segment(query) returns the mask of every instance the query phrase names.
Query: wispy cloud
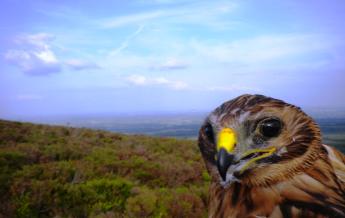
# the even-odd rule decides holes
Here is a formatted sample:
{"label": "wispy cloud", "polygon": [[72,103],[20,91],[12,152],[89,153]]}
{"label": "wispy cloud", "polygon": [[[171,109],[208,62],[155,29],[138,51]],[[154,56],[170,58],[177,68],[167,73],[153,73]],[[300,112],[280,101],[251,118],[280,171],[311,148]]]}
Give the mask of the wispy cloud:
{"label": "wispy cloud", "polygon": [[174,89],[175,90],[179,90],[186,89],[188,86],[188,84],[182,81],[179,81],[169,80],[163,77],[155,77],[151,78],[140,75],[132,75],[126,78],[129,83],[140,86],[163,86]]}
{"label": "wispy cloud", "polygon": [[83,60],[77,59],[70,59],[65,61],[65,65],[75,70],[79,70],[92,69],[99,69],[100,67],[95,63]]}
{"label": "wispy cloud", "polygon": [[166,15],[166,13],[162,11],[155,11],[151,12],[146,12],[129,15],[115,17],[113,18],[109,18],[101,22],[101,26],[105,28],[115,28],[125,26],[131,24],[143,24],[143,22],[164,16]]}
{"label": "wispy cloud", "polygon": [[[202,26],[216,27],[220,27],[224,28],[235,23],[234,21],[229,21],[225,20],[223,16],[233,11],[238,6],[234,2],[222,1],[217,2],[209,2],[205,3],[201,2],[189,2],[182,6],[175,7],[156,10],[143,12],[140,12],[127,15],[107,18],[99,21],[101,27],[106,28],[117,28],[130,25],[146,24],[150,22],[154,22],[157,24],[162,24],[163,26],[177,24],[192,24]],[[165,4],[170,4],[171,2],[166,1]],[[165,2],[161,2],[161,4]]]}
{"label": "wispy cloud", "polygon": [[188,64],[184,61],[180,60],[176,58],[168,58],[161,63],[153,65],[151,65],[150,69],[163,71],[178,70],[186,69],[188,66]]}
{"label": "wispy cloud", "polygon": [[317,51],[326,51],[333,46],[335,42],[324,42],[320,36],[307,34],[288,34],[284,35],[267,35],[255,37],[247,39],[236,40],[228,43],[208,44],[196,42],[192,42],[192,47],[197,53],[217,61],[241,64],[248,64],[263,63],[267,61],[273,61],[282,58],[301,55]]}
{"label": "wispy cloud", "polygon": [[128,77],[127,76],[127,80],[131,83],[137,85],[147,85],[148,83],[148,81],[146,77],[141,75],[132,75]]}
{"label": "wispy cloud", "polygon": [[128,47],[131,40],[133,39],[138,35],[144,30],[144,25],[140,25],[135,32],[131,34],[123,41],[119,47],[114,50],[110,52],[109,51],[109,55],[114,55],[120,53],[120,52]]}
{"label": "wispy cloud", "polygon": [[45,49],[49,48],[48,42],[52,41],[55,37],[51,34],[45,33],[38,33],[36,34],[26,34],[17,36],[14,40],[17,44],[27,44],[34,45],[36,48]]}

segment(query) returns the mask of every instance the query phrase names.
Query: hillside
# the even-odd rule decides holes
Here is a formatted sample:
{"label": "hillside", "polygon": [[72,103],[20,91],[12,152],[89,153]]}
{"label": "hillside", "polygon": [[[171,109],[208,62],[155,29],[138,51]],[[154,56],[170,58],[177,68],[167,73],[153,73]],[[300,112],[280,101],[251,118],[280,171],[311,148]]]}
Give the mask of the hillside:
{"label": "hillside", "polygon": [[[0,218],[5,217],[121,217],[206,217],[207,193],[210,179],[205,169],[195,140],[186,140],[180,139],[121,134],[98,130],[33,124],[0,120]],[[325,141],[344,150],[343,144],[344,140],[343,125],[326,120],[321,123],[325,134]]]}
{"label": "hillside", "polygon": [[210,178],[205,170],[195,141],[132,135],[132,136],[101,131],[78,128],[73,128],[4,121],[0,119],[0,203],[0,217],[149,217],[206,217],[207,191]]}

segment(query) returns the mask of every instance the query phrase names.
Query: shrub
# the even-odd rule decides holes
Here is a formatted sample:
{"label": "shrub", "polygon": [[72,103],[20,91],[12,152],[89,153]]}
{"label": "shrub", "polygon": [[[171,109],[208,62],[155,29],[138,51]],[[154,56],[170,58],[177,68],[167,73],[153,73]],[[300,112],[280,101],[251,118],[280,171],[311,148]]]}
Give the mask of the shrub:
{"label": "shrub", "polygon": [[171,206],[169,208],[169,213],[172,217],[176,217],[197,218],[205,216],[204,211],[204,206],[202,201],[201,198],[189,190],[184,188],[180,189],[177,189],[171,202]]}
{"label": "shrub", "polygon": [[134,196],[128,198],[126,206],[126,213],[127,213],[129,217],[147,217],[151,216],[156,208],[157,198],[157,197],[154,191],[149,189],[146,187],[137,187],[132,190],[135,194]]}
{"label": "shrub", "polygon": [[0,217],[97,217],[101,218],[126,217],[200,217],[206,216],[207,195],[210,178],[206,171],[195,141],[139,136],[124,135],[101,131],[94,131],[86,129],[70,128],[0,121]]}
{"label": "shrub", "polygon": [[64,214],[72,214],[77,217],[83,217],[88,215],[92,213],[97,213],[102,212],[113,211],[122,213],[125,209],[125,204],[127,199],[130,195],[130,191],[133,186],[131,182],[121,179],[115,179],[111,180],[103,179],[96,180],[91,180],[83,184],[71,184],[65,185],[59,194],[58,203],[59,207],[65,209]]}
{"label": "shrub", "polygon": [[2,151],[4,152],[0,152],[0,198],[7,193],[10,186],[12,182],[13,176],[17,170],[21,169],[23,165],[27,163],[26,155],[20,152],[12,151]]}

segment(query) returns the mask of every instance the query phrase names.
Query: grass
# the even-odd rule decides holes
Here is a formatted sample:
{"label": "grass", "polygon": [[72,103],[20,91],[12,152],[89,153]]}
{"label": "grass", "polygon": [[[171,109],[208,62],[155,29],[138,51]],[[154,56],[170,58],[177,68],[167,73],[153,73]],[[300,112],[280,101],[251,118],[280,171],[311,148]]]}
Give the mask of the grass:
{"label": "grass", "polygon": [[207,193],[210,179],[205,169],[197,146],[195,141],[153,137],[138,135],[133,136],[80,128],[72,128],[6,121],[0,120],[0,203],[0,217],[206,217]]}

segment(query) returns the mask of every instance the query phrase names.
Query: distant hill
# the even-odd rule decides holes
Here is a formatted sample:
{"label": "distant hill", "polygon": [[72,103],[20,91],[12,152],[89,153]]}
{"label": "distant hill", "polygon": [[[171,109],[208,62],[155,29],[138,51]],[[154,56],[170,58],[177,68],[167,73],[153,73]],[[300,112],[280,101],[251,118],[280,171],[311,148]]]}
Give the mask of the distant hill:
{"label": "distant hill", "polygon": [[[206,205],[208,189],[210,178],[205,169],[195,140],[120,134],[99,130],[35,124],[0,120],[0,218],[5,217],[124,217],[207,217]],[[318,121],[324,134],[324,142],[337,147],[344,152],[345,132],[344,120],[324,119]],[[181,120],[183,121],[180,129],[176,128],[175,123],[163,121],[157,122],[161,129],[167,128],[171,133],[181,136],[179,131],[184,132],[186,128],[191,130],[198,128],[195,120]],[[150,125],[156,132],[156,125]]]}
{"label": "distant hill", "polygon": [[[45,118],[37,118],[31,120],[34,122],[44,123],[58,125],[67,125],[75,127],[81,127],[130,134],[141,134],[155,136],[171,137],[185,139],[191,139],[195,140],[197,138],[199,129],[207,114],[205,113],[187,113],[185,114],[168,114],[146,115],[139,115],[133,116],[129,115],[125,116],[108,115],[68,116]],[[345,153],[345,119],[344,110],[323,110],[317,109],[311,114],[320,127],[323,138],[323,143],[331,145],[336,147],[344,153]]]}
{"label": "distant hill", "polygon": [[32,124],[0,120],[0,217],[149,217],[206,217],[207,194],[210,178],[205,169],[195,141],[143,136],[139,135],[127,135],[87,129]]}

